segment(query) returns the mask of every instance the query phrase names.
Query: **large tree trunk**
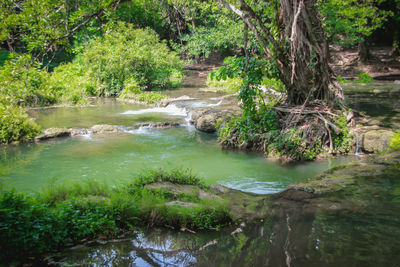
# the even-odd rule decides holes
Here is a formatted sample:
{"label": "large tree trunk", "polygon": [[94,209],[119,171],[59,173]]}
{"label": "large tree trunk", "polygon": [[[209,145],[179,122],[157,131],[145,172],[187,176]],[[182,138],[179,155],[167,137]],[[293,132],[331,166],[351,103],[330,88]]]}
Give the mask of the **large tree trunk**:
{"label": "large tree trunk", "polygon": [[329,48],[327,45],[325,33],[322,27],[320,18],[315,5],[316,0],[281,0],[281,12],[283,12],[283,28],[281,32],[281,44],[288,39],[290,46],[290,50],[288,55],[282,55],[286,56],[290,63],[283,68],[281,72],[281,78],[288,90],[288,102],[295,105],[302,104],[308,99],[316,99],[321,100],[330,105],[335,104],[336,100],[342,101],[343,97],[342,90],[336,79],[332,70],[328,64],[329,58]]}
{"label": "large tree trunk", "polygon": [[[328,63],[329,57],[329,48],[326,41],[326,36],[321,24],[321,20],[315,5],[317,0],[280,0],[280,16],[276,16],[276,24],[279,28],[279,39],[274,38],[267,27],[263,23],[261,17],[255,13],[253,9],[243,0],[239,0],[241,5],[239,9],[228,3],[224,0],[217,0],[240,16],[248,24],[250,29],[254,32],[260,44],[264,51],[264,55],[267,59],[274,55],[278,62],[278,66],[280,73],[280,78],[287,88],[288,95],[287,102],[291,105],[299,105],[312,100],[319,100],[331,106],[343,103],[343,91]],[[269,44],[272,44],[273,50],[269,49]]]}

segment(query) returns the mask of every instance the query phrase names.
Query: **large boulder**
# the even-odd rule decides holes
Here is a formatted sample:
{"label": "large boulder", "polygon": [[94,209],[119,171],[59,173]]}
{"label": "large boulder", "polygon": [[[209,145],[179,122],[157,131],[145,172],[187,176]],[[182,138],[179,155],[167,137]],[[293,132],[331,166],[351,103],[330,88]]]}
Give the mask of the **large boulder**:
{"label": "large boulder", "polygon": [[94,134],[102,134],[117,133],[119,131],[117,126],[102,124],[104,125],[95,125],[90,128],[90,131]]}
{"label": "large boulder", "polygon": [[389,141],[393,136],[393,131],[386,129],[379,129],[375,130],[371,130],[364,133],[363,136],[362,140],[363,146],[364,151],[372,153],[375,152],[382,152],[386,150],[388,146]]}
{"label": "large boulder", "polygon": [[229,111],[217,110],[206,110],[206,111],[194,113],[192,115],[192,120],[194,125],[197,130],[204,132],[211,133],[216,131],[217,129],[216,125],[220,122],[222,121],[226,121],[233,117],[234,116],[233,112]]}
{"label": "large boulder", "polygon": [[41,133],[41,134],[35,137],[36,142],[37,141],[44,140],[61,137],[67,137],[71,136],[71,131],[70,129],[62,128],[50,128],[45,130]]}

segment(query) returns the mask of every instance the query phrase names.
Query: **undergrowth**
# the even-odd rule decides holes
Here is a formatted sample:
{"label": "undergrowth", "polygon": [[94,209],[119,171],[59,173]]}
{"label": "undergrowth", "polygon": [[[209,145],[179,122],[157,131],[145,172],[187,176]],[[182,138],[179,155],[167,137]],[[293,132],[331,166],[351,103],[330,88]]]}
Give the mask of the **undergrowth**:
{"label": "undergrowth", "polygon": [[[227,208],[228,203],[215,199],[201,199],[198,194],[200,190],[209,190],[200,179],[187,170],[150,170],[140,175],[131,182],[112,187],[103,184],[92,180],[79,183],[51,184],[38,193],[18,193],[14,190],[2,190],[0,194],[0,248],[2,252],[0,256],[0,263],[17,263],[25,262],[31,257],[37,257],[42,254],[60,248],[68,243],[78,243],[84,239],[93,239],[103,235],[109,238],[116,236],[122,232],[141,226],[171,226],[179,229],[183,227],[190,229],[217,229],[232,222],[232,218]],[[145,186],[157,182],[167,182],[183,185],[195,185],[193,192],[176,194],[165,189],[152,189]],[[177,204],[172,201],[181,201],[191,204],[186,206]]]}

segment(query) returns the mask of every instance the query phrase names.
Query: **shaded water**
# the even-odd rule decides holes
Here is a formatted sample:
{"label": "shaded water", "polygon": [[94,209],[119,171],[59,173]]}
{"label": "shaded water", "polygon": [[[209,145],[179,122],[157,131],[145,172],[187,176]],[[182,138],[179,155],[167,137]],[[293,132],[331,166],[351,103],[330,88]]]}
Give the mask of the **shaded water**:
{"label": "shaded water", "polygon": [[364,112],[366,115],[370,116],[379,121],[385,126],[388,127],[400,128],[400,84],[396,84],[392,82],[373,82],[375,83],[361,84],[357,84],[351,83],[342,85],[345,91],[346,101],[350,107],[358,111]]}

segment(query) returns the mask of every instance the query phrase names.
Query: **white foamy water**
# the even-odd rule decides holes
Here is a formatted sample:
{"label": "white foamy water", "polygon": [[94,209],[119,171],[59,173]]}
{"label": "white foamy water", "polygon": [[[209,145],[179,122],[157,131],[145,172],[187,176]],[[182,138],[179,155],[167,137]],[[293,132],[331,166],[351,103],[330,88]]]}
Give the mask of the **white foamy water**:
{"label": "white foamy water", "polygon": [[233,189],[240,190],[245,192],[249,192],[259,194],[267,194],[276,193],[281,191],[285,189],[285,186],[284,186],[278,182],[274,181],[259,181],[258,179],[254,178],[243,178],[235,180],[231,180],[220,182],[220,184]]}
{"label": "white foamy water", "polygon": [[185,108],[180,108],[173,104],[171,104],[166,107],[158,107],[147,109],[133,110],[129,110],[122,113],[120,114],[125,115],[138,115],[150,113],[162,113],[173,116],[187,116],[187,112]]}
{"label": "white foamy water", "polygon": [[221,99],[219,102],[215,104],[211,104],[204,102],[196,102],[192,104],[191,103],[191,107],[199,108],[202,107],[215,107],[221,105],[223,101]]}

